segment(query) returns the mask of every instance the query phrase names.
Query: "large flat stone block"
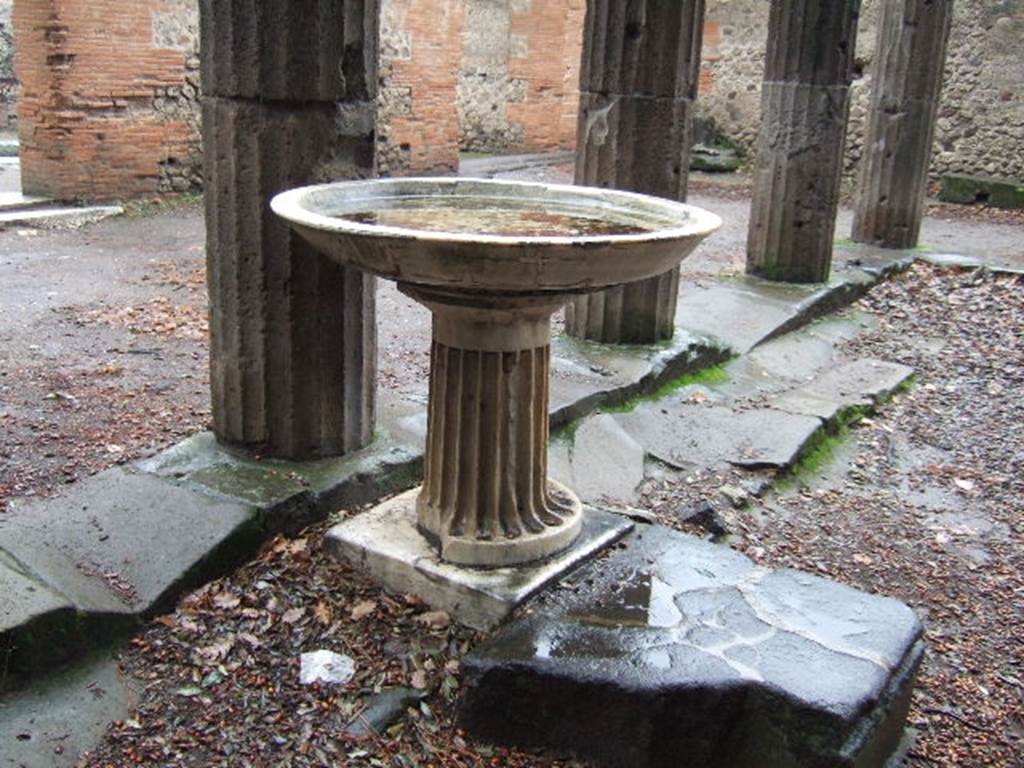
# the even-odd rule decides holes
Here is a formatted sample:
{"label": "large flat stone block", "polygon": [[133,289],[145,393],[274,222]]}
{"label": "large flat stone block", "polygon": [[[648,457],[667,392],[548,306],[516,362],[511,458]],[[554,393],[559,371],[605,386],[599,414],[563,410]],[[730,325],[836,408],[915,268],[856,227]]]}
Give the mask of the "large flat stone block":
{"label": "large flat stone block", "polygon": [[772,409],[736,411],[724,407],[686,404],[676,402],[656,401],[642,404],[633,411],[615,417],[619,424],[653,456],[672,466],[685,467],[693,464],[710,467],[728,464],[750,468],[788,468],[797,461],[804,449],[822,426],[821,420],[812,416],[796,415]]}
{"label": "large flat stone block", "polygon": [[[8,554],[0,547],[0,660],[6,670],[16,670],[33,668],[58,662],[66,656],[65,646],[78,647],[72,632],[76,615],[75,607],[68,599],[44,583],[32,577]],[[0,694],[4,688],[4,680],[0,676]]]}
{"label": "large flat stone block", "polygon": [[861,407],[869,407],[889,397],[914,375],[914,369],[904,365],[875,359],[866,358],[847,363],[818,375],[810,383],[783,393],[769,401],[771,407],[791,413],[817,416],[826,421],[833,421],[846,409]]}
{"label": "large flat stone block", "polygon": [[492,743],[570,751],[601,766],[736,768],[862,768],[883,766],[901,740],[912,686],[923,651],[920,622],[906,605],[799,572],[766,570],[738,553],[660,527],[641,528],[622,547],[529,603],[520,618],[463,660],[464,692],[459,709],[461,724],[476,738]]}
{"label": "large flat stone block", "polygon": [[777,283],[747,276],[708,284],[701,282],[684,284],[680,291],[677,324],[691,333],[711,337],[726,345],[736,353],[746,353],[763,343],[804,325],[816,318],[838,307],[847,305],[869,289],[879,279],[864,270],[838,269],[826,285],[798,285]]}
{"label": "large flat stone block", "polygon": [[0,768],[72,768],[83,764],[80,755],[96,746],[112,721],[129,717],[134,703],[133,692],[118,670],[118,662],[107,656],[100,656],[82,666],[30,688],[6,696],[0,704]]}
{"label": "large flat stone block", "polygon": [[25,572],[61,591],[81,612],[99,616],[130,616],[151,612],[184,589],[227,571],[240,557],[254,550],[263,537],[253,506],[179,486],[168,480],[119,468],[95,476],[77,486],[74,494],[37,503],[19,505],[0,521],[0,541]]}
{"label": "large flat stone block", "polygon": [[475,568],[455,565],[441,560],[436,549],[418,530],[415,506],[418,489],[401,495],[328,531],[325,543],[334,556],[364,570],[387,589],[398,594],[415,594],[432,606],[446,611],[463,624],[479,629],[490,629],[502,622],[526,599],[617,540],[634,527],[627,519],[599,510],[586,510],[581,535],[569,548],[544,560],[515,567]]}
{"label": "large flat stone block", "polygon": [[583,421],[574,432],[552,442],[550,468],[552,478],[567,485],[586,503],[599,503],[607,501],[634,502],[637,489],[645,477],[645,452],[642,446],[626,433],[610,414],[599,414]]}

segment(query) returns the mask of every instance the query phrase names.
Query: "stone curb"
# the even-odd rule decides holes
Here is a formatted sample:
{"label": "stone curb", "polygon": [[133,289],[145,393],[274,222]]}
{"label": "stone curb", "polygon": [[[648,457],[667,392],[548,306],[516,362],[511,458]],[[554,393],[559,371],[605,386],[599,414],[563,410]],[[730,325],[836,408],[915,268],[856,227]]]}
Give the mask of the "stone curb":
{"label": "stone curb", "polygon": [[[18,506],[0,524],[0,538],[7,557],[0,556],[0,582],[29,577],[47,599],[21,601],[31,604],[3,613],[15,620],[0,629],[0,655],[6,656],[11,673],[27,678],[40,668],[77,657],[133,630],[140,622],[171,607],[181,595],[231,571],[276,533],[294,531],[323,519],[341,507],[366,503],[416,485],[422,461],[422,446],[384,425],[385,431],[373,445],[348,457],[314,462],[255,461],[218,445],[210,434],[200,434],[128,468],[114,468],[87,480],[69,496]],[[552,420],[554,428],[636,397],[647,396],[679,377],[749,351],[754,346],[807,323],[824,313],[852,302],[895,269],[909,263],[901,252],[890,252],[881,268],[842,267],[827,286],[786,288],[761,281],[745,282],[738,302],[756,312],[763,294],[785,294],[772,299],[776,311],[773,323],[753,333],[754,344],[712,338],[688,325],[684,312],[677,320],[678,338],[666,348],[613,348],[561,338],[554,344],[558,362],[569,366],[616,367],[617,375],[591,375],[575,387],[553,387]],[[193,545],[166,557],[159,533],[184,516],[191,522],[175,536]],[[98,525],[120,535],[119,551],[93,535]],[[737,305],[734,300],[726,320],[735,321]],[[738,282],[726,279],[713,282],[711,288]],[[83,498],[91,499],[88,510],[79,510]],[[146,534],[134,538],[124,533],[132,530]],[[43,659],[32,649],[47,647]]]}
{"label": "stone curb", "polygon": [[942,268],[976,271],[977,270],[984,270],[997,275],[1024,276],[1024,268],[1020,268],[989,264],[984,259],[956,254],[938,253],[926,253],[917,256],[916,260]]}

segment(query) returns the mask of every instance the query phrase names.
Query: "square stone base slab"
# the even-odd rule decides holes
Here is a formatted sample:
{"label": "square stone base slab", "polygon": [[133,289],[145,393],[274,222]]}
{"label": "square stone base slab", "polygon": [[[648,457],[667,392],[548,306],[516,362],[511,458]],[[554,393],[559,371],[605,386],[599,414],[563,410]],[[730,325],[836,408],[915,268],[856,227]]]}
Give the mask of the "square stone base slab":
{"label": "square stone base slab", "polygon": [[562,552],[537,563],[514,567],[486,569],[459,566],[441,561],[437,552],[417,529],[415,503],[419,488],[399,496],[332,528],[326,536],[326,546],[333,556],[367,572],[384,587],[397,594],[414,594],[435,608],[447,611],[454,619],[475,629],[488,630],[500,624],[522,602],[618,540],[633,528],[633,524],[619,515],[590,508],[585,509],[582,533],[572,546]]}

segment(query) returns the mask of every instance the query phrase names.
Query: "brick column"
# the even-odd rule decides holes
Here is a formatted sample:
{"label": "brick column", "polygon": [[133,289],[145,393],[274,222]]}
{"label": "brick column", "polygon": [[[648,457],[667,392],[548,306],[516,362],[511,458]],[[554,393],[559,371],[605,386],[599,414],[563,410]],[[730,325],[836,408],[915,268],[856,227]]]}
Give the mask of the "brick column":
{"label": "brick column", "polygon": [[849,94],[860,0],[771,0],[765,77],[762,101],[763,115],[754,180],[754,195],[748,241],[747,273],[796,284],[826,281],[830,271],[849,105]]}
{"label": "brick column", "polygon": [[857,199],[853,229],[853,240],[894,248],[912,248],[917,245],[923,213],[928,167],[930,161],[954,0],[891,0],[883,4],[880,18],[869,125]]}
{"label": "brick column", "polygon": [[270,197],[285,189],[319,180],[368,177],[373,173],[374,139],[372,94],[375,80],[377,6],[375,0],[319,0],[298,6],[287,0],[201,0],[204,152],[205,156],[208,278],[211,310],[211,385],[215,431],[220,441],[270,456],[299,459],[344,453],[368,444],[373,430],[376,340],[373,278],[339,267],[302,242],[269,208]]}
{"label": "brick column", "polygon": [[[584,36],[576,177],[577,184],[616,188],[680,200],[685,200],[694,106],[699,81],[704,11],[704,0],[640,0],[628,4],[613,0],[592,0],[588,4]],[[572,336],[608,343],[653,343],[673,336],[679,277],[678,267],[662,276],[574,300],[566,309],[567,330]]]}

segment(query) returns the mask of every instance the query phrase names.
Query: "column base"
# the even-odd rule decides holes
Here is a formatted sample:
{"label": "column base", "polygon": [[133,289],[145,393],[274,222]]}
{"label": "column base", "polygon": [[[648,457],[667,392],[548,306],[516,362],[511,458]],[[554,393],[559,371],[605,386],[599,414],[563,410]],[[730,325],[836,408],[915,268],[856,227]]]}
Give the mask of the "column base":
{"label": "column base", "polygon": [[616,542],[634,527],[630,521],[616,514],[588,508],[582,509],[578,519],[579,533],[568,545],[549,557],[512,568],[471,568],[443,561],[436,548],[420,531],[417,521],[416,502],[420,489],[414,489],[332,528],[325,537],[328,551],[336,558],[364,571],[390,591],[400,594],[415,594],[436,609],[445,610],[456,620],[475,629],[489,630],[501,623],[526,599]]}
{"label": "column base", "polygon": [[638,282],[575,298],[566,307],[566,330],[569,335],[579,339],[608,344],[654,344],[672,339],[674,332],[681,269],[675,268],[666,273]]}
{"label": "column base", "polygon": [[[444,527],[435,523],[431,526],[425,525],[423,521],[436,521],[440,516],[424,498],[422,492],[417,496],[416,506],[419,522],[418,529],[439,551],[442,559],[453,564],[477,567],[501,567],[531,563],[550,556],[570,546],[579,535],[583,519],[583,506],[577,495],[565,486],[553,480],[547,480],[547,496],[557,507],[562,520],[559,524],[547,526],[537,533],[525,530],[516,537],[502,536],[487,540],[474,535],[454,535],[447,532]],[[432,532],[431,527],[441,531],[439,535]]]}

